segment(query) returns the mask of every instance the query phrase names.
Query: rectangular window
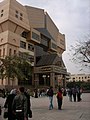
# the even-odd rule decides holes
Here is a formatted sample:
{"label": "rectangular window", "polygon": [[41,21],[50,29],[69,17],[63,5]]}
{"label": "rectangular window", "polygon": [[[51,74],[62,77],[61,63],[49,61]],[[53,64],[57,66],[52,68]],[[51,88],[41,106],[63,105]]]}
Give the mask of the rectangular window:
{"label": "rectangular window", "polygon": [[22,41],[20,41],[20,47],[26,49],[26,43]]}
{"label": "rectangular window", "polygon": [[28,44],[28,50],[33,51],[34,51],[34,46],[30,44]]}
{"label": "rectangular window", "polygon": [[3,58],[5,55],[5,48],[3,48]]}
{"label": "rectangular window", "polygon": [[16,50],[14,50],[14,56],[16,54]]}
{"label": "rectangular window", "polygon": [[56,49],[57,48],[56,44],[52,43],[52,48]]}
{"label": "rectangular window", "polygon": [[9,56],[11,56],[12,52],[11,54],[12,51],[10,47],[9,52]]}
{"label": "rectangular window", "polygon": [[32,33],[32,38],[39,41],[39,35],[33,32]]}

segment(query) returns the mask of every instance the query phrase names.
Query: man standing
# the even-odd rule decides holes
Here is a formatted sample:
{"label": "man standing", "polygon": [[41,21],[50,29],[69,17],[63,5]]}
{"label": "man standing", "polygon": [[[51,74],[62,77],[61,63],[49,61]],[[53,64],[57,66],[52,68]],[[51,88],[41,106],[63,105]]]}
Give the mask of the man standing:
{"label": "man standing", "polygon": [[53,109],[53,87],[51,86],[48,91],[47,94],[49,97],[50,102],[49,106],[49,110]]}
{"label": "man standing", "polygon": [[12,104],[13,113],[15,114],[17,120],[27,120],[28,115],[27,112],[27,99],[24,93],[24,87],[20,87],[19,90],[19,92],[15,97]]}

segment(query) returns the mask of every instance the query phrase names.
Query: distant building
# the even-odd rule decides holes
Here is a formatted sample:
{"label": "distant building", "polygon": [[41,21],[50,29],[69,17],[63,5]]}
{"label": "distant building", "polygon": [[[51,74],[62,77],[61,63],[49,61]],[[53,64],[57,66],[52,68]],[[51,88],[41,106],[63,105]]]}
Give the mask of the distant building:
{"label": "distant building", "polygon": [[[65,41],[65,35],[60,33],[59,30],[50,17],[47,12],[46,12],[42,9],[37,8],[29,6],[24,6],[19,3],[15,0],[3,0],[0,4],[0,57],[3,57],[12,55],[17,54],[22,55],[24,51],[29,53],[29,58],[32,65],[33,72],[31,78],[27,80],[17,80],[13,81],[13,85],[31,85],[36,87],[41,86],[48,86],[52,85],[55,88],[58,84],[59,76],[62,83],[65,83],[66,76],[67,72],[66,68],[62,59],[62,53],[66,50]],[[0,82],[1,86],[4,85],[8,85],[8,81],[4,79],[3,84],[1,80]],[[10,85],[12,85],[12,81],[10,81]]]}
{"label": "distant building", "polygon": [[75,82],[80,81],[86,81],[84,82],[90,81],[90,74],[71,74],[71,76],[69,80],[70,81],[77,81]]}

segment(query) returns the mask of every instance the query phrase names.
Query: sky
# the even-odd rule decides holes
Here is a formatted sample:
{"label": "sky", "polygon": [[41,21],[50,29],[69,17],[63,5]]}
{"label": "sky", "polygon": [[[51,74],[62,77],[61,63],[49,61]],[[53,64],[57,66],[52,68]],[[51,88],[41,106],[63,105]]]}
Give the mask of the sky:
{"label": "sky", "polygon": [[[71,45],[75,45],[75,44],[78,40],[82,41],[84,37],[88,34],[90,34],[90,0],[16,0],[19,2],[24,5],[26,5],[43,9],[47,12],[53,21],[56,25],[59,30],[62,34],[65,34],[66,44],[66,50],[63,54],[63,59],[68,72],[73,73],[71,74],[84,73],[90,73],[89,70],[85,71],[79,71],[80,68],[81,67],[75,64],[70,61],[69,50]],[[1,1],[3,0],[0,0]]]}

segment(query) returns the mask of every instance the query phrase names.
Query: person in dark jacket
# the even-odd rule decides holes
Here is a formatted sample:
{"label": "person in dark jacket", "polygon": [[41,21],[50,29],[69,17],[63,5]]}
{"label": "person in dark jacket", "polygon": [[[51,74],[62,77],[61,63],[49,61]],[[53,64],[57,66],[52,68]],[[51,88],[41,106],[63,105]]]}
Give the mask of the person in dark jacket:
{"label": "person in dark jacket", "polygon": [[28,116],[30,118],[32,118],[32,113],[31,108],[30,95],[28,90],[24,92],[25,95],[27,99],[27,113],[28,115],[27,120],[28,120]]}
{"label": "person in dark jacket", "polygon": [[8,108],[8,120],[15,120],[15,117],[12,112],[12,103],[14,98],[16,94],[16,89],[15,89],[11,90],[11,91],[7,98],[6,99],[4,106],[4,108]]}
{"label": "person in dark jacket", "polygon": [[47,94],[49,97],[50,102],[49,106],[49,110],[53,109],[53,87],[51,86],[48,91]]}
{"label": "person in dark jacket", "polygon": [[57,97],[58,109],[61,110],[62,104],[63,94],[61,89],[59,88],[57,93]]}
{"label": "person in dark jacket", "polygon": [[25,92],[25,88],[24,87],[20,87],[19,90],[18,94],[14,97],[12,105],[13,114],[16,116],[16,120],[27,120],[28,116],[27,111],[28,107],[27,109],[27,98],[24,93]]}

